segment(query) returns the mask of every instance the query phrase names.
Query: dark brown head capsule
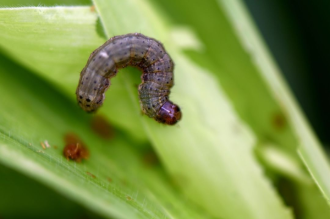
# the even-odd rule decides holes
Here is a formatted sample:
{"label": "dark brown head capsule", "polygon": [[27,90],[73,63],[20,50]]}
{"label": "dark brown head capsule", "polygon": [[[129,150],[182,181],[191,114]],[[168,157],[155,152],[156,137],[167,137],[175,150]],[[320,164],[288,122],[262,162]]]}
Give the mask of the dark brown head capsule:
{"label": "dark brown head capsule", "polygon": [[169,125],[173,125],[175,124],[181,119],[182,115],[180,108],[175,104],[169,101],[166,101],[159,110],[155,118],[155,120],[161,123],[167,124]]}

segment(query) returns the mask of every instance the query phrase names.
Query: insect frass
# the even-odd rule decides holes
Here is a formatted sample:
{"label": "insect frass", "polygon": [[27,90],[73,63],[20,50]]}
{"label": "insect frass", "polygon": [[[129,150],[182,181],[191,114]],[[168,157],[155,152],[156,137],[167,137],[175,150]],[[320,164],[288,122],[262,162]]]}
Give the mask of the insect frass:
{"label": "insect frass", "polygon": [[80,75],[80,79],[76,93],[78,102],[82,109],[88,112],[94,112],[101,106],[105,97],[105,92],[110,85],[110,79],[117,74],[118,69],[128,66],[135,66],[143,72],[141,76],[142,82],[138,88],[141,108],[143,113],[161,123],[172,125],[176,124],[180,120],[182,116],[180,108],[169,100],[170,89],[173,85],[173,74],[174,64],[161,43],[154,39],[150,38],[138,33],[132,33],[113,37],[106,42],[92,53],[89,58],[86,65]]}

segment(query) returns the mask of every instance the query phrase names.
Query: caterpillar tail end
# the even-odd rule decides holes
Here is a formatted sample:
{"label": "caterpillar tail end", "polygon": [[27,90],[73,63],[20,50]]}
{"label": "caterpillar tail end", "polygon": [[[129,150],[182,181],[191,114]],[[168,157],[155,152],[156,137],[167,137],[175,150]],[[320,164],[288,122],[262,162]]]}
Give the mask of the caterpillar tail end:
{"label": "caterpillar tail end", "polygon": [[181,119],[182,115],[180,108],[175,104],[170,101],[166,101],[161,107],[158,112],[155,118],[155,120],[161,123],[169,125],[174,125]]}

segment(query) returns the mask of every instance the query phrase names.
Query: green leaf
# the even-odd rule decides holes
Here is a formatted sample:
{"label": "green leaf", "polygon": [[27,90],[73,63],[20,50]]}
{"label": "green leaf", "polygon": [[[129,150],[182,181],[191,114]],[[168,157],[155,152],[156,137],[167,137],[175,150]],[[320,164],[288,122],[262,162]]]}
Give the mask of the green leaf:
{"label": "green leaf", "polygon": [[[201,211],[195,206],[183,199],[181,195],[173,189],[172,183],[166,176],[160,166],[143,162],[146,153],[133,147],[139,145],[133,142],[124,134],[119,131],[115,131],[115,138],[108,141],[100,139],[90,128],[90,117],[77,108],[76,104],[61,95],[48,83],[36,77],[30,72],[25,69],[17,67],[5,57],[1,57],[0,66],[2,105],[0,120],[0,162],[34,178],[48,185],[60,193],[107,217],[124,218],[165,218],[169,217],[188,218],[200,218],[201,214],[207,218],[207,213]],[[64,135],[71,132],[76,133],[84,142],[90,151],[90,158],[82,163],[78,163],[66,160],[62,153],[64,145],[63,139]],[[40,144],[47,140],[51,147],[44,150]]]}
{"label": "green leaf", "polygon": [[[75,91],[79,78],[79,74],[90,53],[105,41],[102,30],[96,29],[97,15],[92,7],[62,7],[48,8],[36,7],[34,8],[24,8],[2,9],[0,13],[1,19],[1,27],[4,31],[0,32],[1,38],[1,47],[5,49],[12,57],[36,73],[58,85],[61,91],[69,95],[69,97],[75,100]],[[114,125],[118,125],[129,131],[137,140],[142,141],[146,139],[144,132],[140,130],[141,125],[138,117],[141,113],[136,110],[132,110],[133,106],[129,106],[123,105],[122,99],[129,99],[130,97],[125,87],[119,86],[114,83],[108,96],[115,104],[111,104],[111,112],[106,112],[113,115],[110,120]],[[126,120],[116,116],[117,111],[124,113],[128,116]]]}
{"label": "green leaf", "polygon": [[[226,94],[229,98],[236,112],[243,121],[248,124],[260,141],[272,141],[292,156],[296,156],[296,152],[297,140],[291,126],[288,123],[285,111],[271,92],[269,87],[265,82],[258,67],[253,61],[255,57],[249,53],[252,48],[246,48],[240,37],[244,37],[245,31],[236,32],[236,28],[237,24],[232,24],[227,15],[228,13],[225,8],[216,1],[206,1],[202,4],[197,0],[170,0],[166,1],[162,1],[159,7],[164,8],[172,15],[170,18],[172,25],[188,25],[200,40],[205,49],[194,50],[190,49],[184,51],[187,56],[197,64],[207,70],[213,77],[215,81],[221,85]],[[237,22],[247,22],[241,13],[237,13],[237,17],[241,16]]]}
{"label": "green leaf", "polygon": [[[262,174],[258,165],[253,157],[252,147],[256,140],[253,133],[241,120],[233,109],[230,102],[210,73],[189,60],[177,49],[171,46],[167,33],[167,27],[156,13],[146,2],[140,1],[133,2],[123,1],[119,4],[115,2],[95,1],[95,5],[100,15],[101,22],[108,37],[129,32],[141,32],[162,41],[176,63],[176,85],[173,90],[172,99],[180,104],[183,110],[184,118],[178,127],[166,127],[158,124],[148,118],[140,117],[136,90],[134,86],[139,76],[136,71],[122,71],[113,81],[113,85],[126,90],[128,94],[117,92],[112,86],[107,94],[107,99],[101,111],[106,112],[111,121],[115,124],[120,124],[125,120],[143,127],[157,150],[168,170],[183,190],[186,195],[217,217],[241,218],[242,214],[247,218],[262,218],[269,217],[270,211],[274,218],[291,218]],[[49,16],[35,14],[39,25],[37,31],[40,36],[40,29],[52,29],[56,31],[46,30],[54,36],[50,42],[59,52],[62,47],[65,51],[57,53],[58,57],[67,53],[77,44],[83,48],[88,46],[79,45],[78,36],[85,37],[83,33],[72,31],[73,26],[79,26],[73,21],[74,25],[69,23],[71,15],[68,9],[58,8],[63,17],[61,23],[65,20],[70,28],[63,24],[59,24],[58,19],[48,19]],[[79,65],[70,60],[77,60],[76,56],[71,55],[60,60],[56,57],[42,60],[43,63],[35,62],[29,66],[62,87],[66,87],[70,97],[74,98],[74,89],[78,80],[74,81],[66,80],[63,76],[74,79],[80,70],[71,71],[73,68],[66,67],[67,63]],[[61,74],[49,74],[44,66],[51,64],[54,60],[61,63]],[[41,52],[45,45],[37,46],[40,42],[24,41],[20,39],[21,45],[36,48]],[[67,43],[56,46],[53,40],[62,39],[65,34]],[[20,56],[18,51],[15,51],[15,57],[26,63],[31,61]],[[130,18],[122,15],[120,8],[125,8]],[[55,9],[45,9],[50,14],[56,13]],[[39,54],[28,54],[32,57],[46,57]],[[113,103],[123,104],[121,108],[115,108]],[[116,101],[110,94],[114,94],[121,98]],[[46,19],[45,25],[39,23],[42,18]],[[85,13],[78,18],[89,18]],[[239,182],[250,182],[243,185]],[[85,64],[81,60],[80,67]],[[123,113],[124,108],[130,110]],[[116,118],[122,120],[115,123]],[[141,10],[134,10],[137,6]],[[58,26],[63,27],[57,31]],[[107,21],[113,23],[107,25]],[[7,47],[10,52],[14,51]]]}
{"label": "green leaf", "polygon": [[329,162],[319,143],[307,122],[301,111],[297,106],[297,104],[293,98],[291,93],[284,82],[277,67],[271,57],[252,22],[245,8],[236,0],[234,1],[219,1],[227,11],[232,23],[236,28],[238,37],[242,40],[242,45],[252,54],[250,55],[256,58],[253,60],[265,82],[268,86],[273,95],[281,105],[288,118],[298,142],[295,147],[304,163],[327,201],[330,205],[330,169]]}
{"label": "green leaf", "polygon": [[[166,13],[155,3],[139,0],[108,1],[94,0],[95,7],[69,7],[0,9],[0,45],[4,53],[16,62],[28,68],[31,72],[11,66],[2,68],[3,80],[0,90],[4,95],[4,109],[0,116],[1,126],[0,162],[32,176],[87,207],[106,216],[133,218],[153,217],[196,218],[211,216],[218,218],[241,218],[252,219],[292,218],[291,212],[287,209],[263,172],[253,153],[253,147],[260,141],[274,141],[291,159],[296,159],[295,150],[300,139],[293,131],[297,125],[286,121],[292,119],[281,102],[272,94],[274,84],[263,79],[264,75],[273,76],[274,66],[269,64],[268,53],[261,53],[266,68],[254,63],[239,34],[235,30],[233,15],[228,4],[218,5],[215,1],[199,2],[189,2],[190,7],[175,14],[195,23],[190,26],[192,31],[179,32],[177,27],[167,22]],[[92,133],[88,126],[90,117],[76,107],[75,93],[80,71],[86,63],[89,54],[109,37],[130,32],[139,32],[162,41],[175,63],[175,86],[170,97],[182,108],[183,118],[177,127],[163,126],[140,114],[136,84],[140,83],[140,73],[135,69],[123,69],[113,80],[104,105],[100,110],[119,131],[111,142],[104,142]],[[81,165],[66,161],[58,150],[48,149],[41,154],[40,141],[48,140],[52,145],[63,145],[62,139],[64,134],[72,130],[80,135],[91,150],[91,158]],[[147,169],[140,163],[147,139],[151,142],[170,176],[179,189],[175,190],[161,167]],[[191,42],[199,51],[183,51],[184,46],[180,46],[180,34],[191,36]],[[328,170],[322,159],[319,168],[315,167],[317,173],[327,174]],[[243,11],[235,11],[242,20],[248,19]],[[187,197],[204,210],[199,209],[183,197]],[[177,1],[178,5],[186,6],[185,1]],[[256,38],[257,48],[264,48]],[[106,180],[110,173],[113,184]],[[33,74],[39,75],[44,80],[38,80]],[[85,172],[95,174],[95,179]],[[224,11],[231,15],[229,20]],[[312,136],[307,130],[305,136]],[[252,53],[256,58],[260,53]]]}
{"label": "green leaf", "polygon": [[2,0],[0,4],[0,7],[14,7],[33,6],[51,6],[66,5],[70,6],[75,5],[90,5],[90,1],[88,0],[43,0],[45,1],[37,0]]}
{"label": "green leaf", "polygon": [[67,219],[80,217],[91,218],[97,218],[96,215],[93,215],[81,206],[76,203],[71,201],[60,195],[53,190],[48,188],[42,184],[13,170],[0,165],[0,173],[1,177],[0,184],[0,194],[1,192],[0,207],[1,217],[6,218],[48,218],[50,219],[63,218]]}
{"label": "green leaf", "polygon": [[[189,203],[181,198],[179,193],[174,191],[170,182],[159,167],[147,168],[142,162],[144,153],[131,147],[140,145],[135,142],[131,142],[125,134],[117,132],[115,138],[109,142],[100,140],[89,128],[90,117],[80,110],[76,105],[56,92],[50,84],[37,78],[29,71],[19,68],[2,56],[0,65],[2,102],[2,107],[0,119],[0,143],[0,161],[5,164],[25,173],[49,185],[64,195],[69,197],[103,215],[124,218],[139,218],[152,217],[159,218],[168,217],[197,218],[201,217],[200,213],[194,205],[186,207]],[[91,155],[89,160],[81,164],[67,161],[62,155],[63,143],[63,136],[68,132],[76,132],[89,147]],[[52,147],[43,151],[40,143],[47,140]],[[72,8],[73,13],[84,15],[85,8]],[[61,14],[61,9],[58,13],[55,8],[49,15]],[[28,11],[32,12],[32,9],[22,9],[24,15]],[[91,177],[87,172],[94,174],[96,178]],[[10,10],[16,13],[20,10]],[[54,146],[59,146],[56,150]]]}

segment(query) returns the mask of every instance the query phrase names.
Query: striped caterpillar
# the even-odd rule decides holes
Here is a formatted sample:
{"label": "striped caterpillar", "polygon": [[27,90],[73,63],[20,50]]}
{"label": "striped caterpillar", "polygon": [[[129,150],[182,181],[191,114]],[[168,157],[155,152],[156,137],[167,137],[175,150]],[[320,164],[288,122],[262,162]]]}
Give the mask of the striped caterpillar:
{"label": "striped caterpillar", "polygon": [[143,113],[161,123],[172,125],[176,124],[181,118],[181,112],[180,108],[169,100],[170,89],[173,85],[173,72],[174,64],[161,43],[154,39],[150,38],[138,33],[133,33],[129,34],[117,36],[111,38],[91,54],[85,66],[80,75],[80,79],[76,93],[78,102],[81,108],[88,112],[96,111],[102,104],[105,97],[104,93],[110,85],[110,78],[114,77],[117,73],[118,69],[128,66],[135,66],[143,72],[141,76],[142,82],[138,88],[141,108]]}

